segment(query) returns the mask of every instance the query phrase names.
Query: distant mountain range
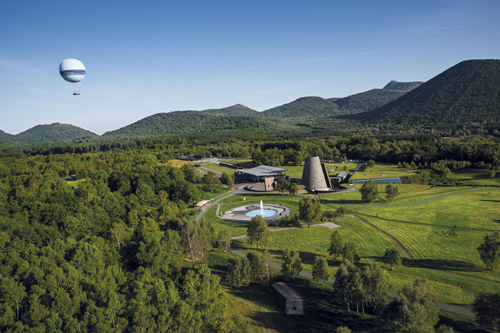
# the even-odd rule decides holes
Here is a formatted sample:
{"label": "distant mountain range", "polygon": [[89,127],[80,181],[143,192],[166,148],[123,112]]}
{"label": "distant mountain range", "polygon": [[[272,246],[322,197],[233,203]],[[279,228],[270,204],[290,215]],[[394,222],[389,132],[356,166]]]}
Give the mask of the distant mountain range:
{"label": "distant mountain range", "polygon": [[233,130],[250,130],[255,133],[271,131],[279,125],[275,121],[267,120],[256,117],[224,115],[212,112],[188,111],[180,111],[165,113],[160,113],[150,116],[117,130],[104,133],[103,136],[107,137],[112,136],[141,136],[165,134],[181,134],[204,133],[214,133]]}
{"label": "distant mountain range", "polygon": [[220,109],[212,109],[204,110],[201,112],[208,113],[214,113],[227,115],[232,116],[252,116],[257,117],[261,113],[257,111],[240,104],[237,104],[232,106]]}
{"label": "distant mountain range", "polygon": [[[470,60],[459,63],[427,82],[401,82],[391,81],[382,89],[374,89],[342,98],[301,97],[289,103],[260,112],[239,104],[220,109],[209,109],[201,111],[179,111],[154,114],[122,128],[104,133],[103,137],[163,135],[210,133],[229,133],[234,130],[247,131],[255,135],[271,132],[293,133],[314,123],[324,123],[324,128],[329,126],[321,119],[350,119],[350,125],[354,121],[362,127],[364,123],[377,124],[398,124],[410,126],[433,124],[458,124],[472,122],[500,122],[500,60]],[[30,143],[71,140],[87,137],[96,137],[96,134],[72,125],[55,123],[50,125],[40,125],[14,136],[0,130],[0,141],[9,140],[22,143]]]}
{"label": "distant mountain range", "polygon": [[357,114],[373,110],[390,102],[404,95],[408,91],[402,91],[378,89],[373,89],[365,92],[338,99],[329,99],[338,106],[338,114],[341,115]]}
{"label": "distant mountain range", "polygon": [[10,134],[3,132],[5,131],[0,130],[0,141],[7,140],[11,140],[14,136]]}
{"label": "distant mountain range", "polygon": [[382,89],[389,90],[391,90],[408,91],[416,88],[424,83],[424,82],[419,81],[407,82],[399,82],[392,80]]}
{"label": "distant mountain range", "polygon": [[[22,143],[33,143],[44,142],[63,141],[72,140],[80,138],[90,138],[99,136],[92,132],[72,125],[66,124],[54,123],[49,125],[38,125],[21,133],[14,135],[6,134],[9,136],[3,139],[0,132],[0,140],[10,140]],[[1,132],[5,134],[7,133]]]}
{"label": "distant mountain range", "polygon": [[372,123],[385,123],[409,125],[438,124],[464,124],[474,122],[500,122],[500,60],[472,60],[459,63],[397,99],[371,111],[351,116],[349,118]]}
{"label": "distant mountain range", "polygon": [[280,119],[285,118],[315,117],[333,115],[338,115],[338,106],[334,103],[320,97],[303,97],[294,101],[265,111],[260,114],[261,117],[270,118],[276,118]]}

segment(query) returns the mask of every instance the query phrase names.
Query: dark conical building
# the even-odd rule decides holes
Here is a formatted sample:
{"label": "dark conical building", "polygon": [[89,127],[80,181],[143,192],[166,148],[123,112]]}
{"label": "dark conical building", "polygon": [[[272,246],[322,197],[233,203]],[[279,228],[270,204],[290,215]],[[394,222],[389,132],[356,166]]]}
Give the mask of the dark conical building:
{"label": "dark conical building", "polygon": [[324,164],[320,162],[320,160],[318,156],[314,157],[307,157],[305,160],[302,178],[302,184],[308,189],[312,191],[330,191],[331,186],[326,168]]}

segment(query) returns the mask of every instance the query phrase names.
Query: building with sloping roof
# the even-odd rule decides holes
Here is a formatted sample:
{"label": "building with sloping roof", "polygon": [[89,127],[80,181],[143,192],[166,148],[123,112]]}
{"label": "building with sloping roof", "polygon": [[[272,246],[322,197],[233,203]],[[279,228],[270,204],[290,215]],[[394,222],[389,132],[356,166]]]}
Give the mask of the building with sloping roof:
{"label": "building with sloping roof", "polygon": [[270,178],[274,178],[274,181],[285,177],[284,172],[288,171],[288,169],[279,168],[265,165],[261,165],[256,167],[247,169],[239,169],[234,173],[236,181],[243,182],[264,182],[265,179]]}

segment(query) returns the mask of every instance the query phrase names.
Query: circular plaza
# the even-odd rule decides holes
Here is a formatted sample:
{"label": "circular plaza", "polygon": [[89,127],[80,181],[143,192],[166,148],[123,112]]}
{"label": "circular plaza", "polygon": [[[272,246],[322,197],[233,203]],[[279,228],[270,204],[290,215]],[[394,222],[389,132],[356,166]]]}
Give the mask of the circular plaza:
{"label": "circular plaza", "polygon": [[225,212],[223,216],[220,217],[225,220],[235,222],[250,222],[254,216],[261,216],[268,221],[272,221],[276,219],[284,217],[289,215],[292,211],[291,209],[280,204],[264,204],[266,203],[260,205],[256,204],[237,207],[229,210]]}

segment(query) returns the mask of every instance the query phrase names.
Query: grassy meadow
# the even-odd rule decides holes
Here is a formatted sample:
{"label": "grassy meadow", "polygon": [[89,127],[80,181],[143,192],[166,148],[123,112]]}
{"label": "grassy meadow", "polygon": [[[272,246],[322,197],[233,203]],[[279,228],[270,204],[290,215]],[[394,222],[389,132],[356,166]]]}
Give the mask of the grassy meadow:
{"label": "grassy meadow", "polygon": [[393,177],[398,177],[409,176],[415,173],[417,170],[411,170],[400,168],[395,164],[383,163],[378,163],[372,168],[367,167],[364,171],[356,172],[351,178],[351,180],[366,179],[388,178]]}
{"label": "grassy meadow", "polygon": [[[475,296],[482,291],[500,292],[500,274],[484,268],[476,250],[490,230],[500,230],[500,191],[496,188],[479,188],[485,191],[463,192],[469,190],[477,190],[477,187],[452,187],[404,184],[398,185],[401,195],[392,202],[385,202],[385,185],[379,185],[379,200],[371,204],[362,203],[360,191],[320,195],[322,201],[336,207],[346,205],[362,218],[396,238],[417,262],[405,258],[402,264],[391,271],[389,266],[381,262],[386,248],[394,248],[403,253],[389,237],[354,216],[349,217],[337,223],[345,241],[351,241],[357,244],[362,265],[372,261],[388,269],[391,280],[391,291],[400,291],[406,282],[425,277],[432,285],[437,301],[470,308]],[[331,285],[327,284],[323,286],[313,280],[301,277],[288,284],[305,298],[306,317],[293,317],[284,315],[284,299],[275,291],[266,291],[265,286],[253,285],[238,290],[226,289],[234,312],[242,314],[255,332],[308,331],[312,332],[333,331],[340,325],[348,326],[355,332],[378,332],[386,330],[385,324],[381,318],[376,316],[357,316],[354,312],[350,314],[332,314],[338,308],[331,298]],[[316,256],[324,256],[328,261],[332,278],[342,261],[334,259],[327,254],[330,236],[333,230],[322,226],[274,231],[270,244],[265,247],[273,255],[275,263],[282,264],[282,254],[285,249],[294,249],[300,252],[304,271],[311,272]],[[301,196],[261,195],[233,195],[221,201],[221,215],[229,209],[250,204],[269,203],[284,204],[298,214],[298,206]],[[440,323],[452,326],[458,332],[482,332],[472,318],[445,311],[440,311]],[[216,207],[212,207],[204,217],[213,221],[217,232],[224,229],[229,230],[232,236],[245,235],[247,227],[246,223],[226,222],[215,215]],[[224,279],[228,258],[235,255],[214,250],[206,263]],[[385,176],[400,176],[414,172],[387,165],[381,165],[378,170],[371,171],[374,178]],[[255,250],[255,246],[248,245],[246,238],[232,241],[232,246],[245,252]],[[485,185],[496,185],[496,178],[492,180],[481,178]],[[458,177],[469,177],[475,173],[468,171]],[[336,210],[323,204],[323,210]],[[453,226],[457,226],[456,236],[453,236]],[[397,221],[416,222],[421,224],[403,223]]]}

